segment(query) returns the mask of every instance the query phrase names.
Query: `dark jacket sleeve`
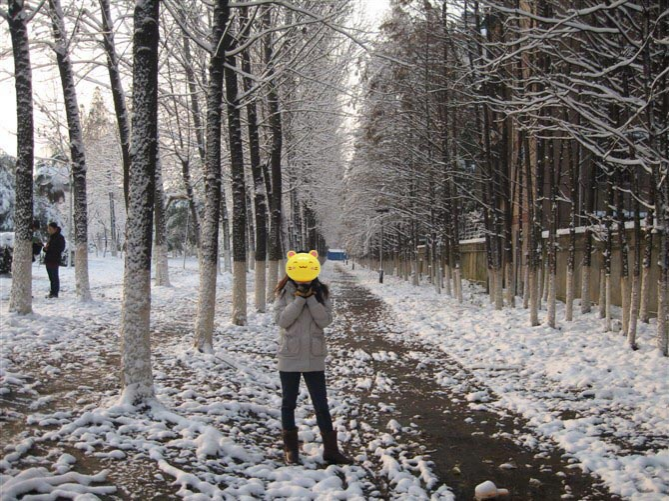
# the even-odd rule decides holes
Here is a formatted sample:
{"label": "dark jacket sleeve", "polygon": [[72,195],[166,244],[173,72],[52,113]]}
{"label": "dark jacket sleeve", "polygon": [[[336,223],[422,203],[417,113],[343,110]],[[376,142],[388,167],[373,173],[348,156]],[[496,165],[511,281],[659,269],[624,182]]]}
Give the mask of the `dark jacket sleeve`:
{"label": "dark jacket sleeve", "polygon": [[65,250],[65,240],[61,233],[59,233],[58,236],[59,237],[57,240],[58,244],[57,249],[57,256],[59,260],[61,258],[60,257]]}
{"label": "dark jacket sleeve", "polygon": [[307,299],[307,304],[310,312],[315,322],[320,328],[324,328],[333,322],[332,310],[332,304],[330,298],[326,298],[323,304],[318,301],[314,294]]}
{"label": "dark jacket sleeve", "polygon": [[276,300],[274,308],[274,320],[279,326],[285,329],[291,326],[298,318],[306,302],[305,298],[299,296],[292,298],[284,290]]}

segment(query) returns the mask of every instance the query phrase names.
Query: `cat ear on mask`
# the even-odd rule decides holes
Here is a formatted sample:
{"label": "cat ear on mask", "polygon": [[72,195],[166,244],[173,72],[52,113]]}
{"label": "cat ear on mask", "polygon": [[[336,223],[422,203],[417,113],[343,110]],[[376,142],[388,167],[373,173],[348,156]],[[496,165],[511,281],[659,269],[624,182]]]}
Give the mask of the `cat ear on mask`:
{"label": "cat ear on mask", "polygon": [[296,255],[296,252],[292,250],[287,253],[287,257],[290,258]]}
{"label": "cat ear on mask", "polygon": [[312,250],[308,252],[310,253],[309,254],[315,257],[318,257],[318,252],[316,250]]}

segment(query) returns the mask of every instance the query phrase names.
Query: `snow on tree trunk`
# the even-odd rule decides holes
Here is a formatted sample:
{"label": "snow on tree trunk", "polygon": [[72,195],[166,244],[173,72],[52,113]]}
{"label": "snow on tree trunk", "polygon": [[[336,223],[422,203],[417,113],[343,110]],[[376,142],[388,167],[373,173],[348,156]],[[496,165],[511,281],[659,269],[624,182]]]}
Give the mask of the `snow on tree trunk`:
{"label": "snow on tree trunk", "polygon": [[459,267],[456,267],[455,272],[455,284],[456,296],[459,303],[463,303],[463,295],[462,284],[461,271]]}
{"label": "snow on tree trunk", "polygon": [[77,296],[83,301],[90,301],[91,297],[88,272],[88,230],[86,180],[86,163],[79,111],[73,71],[68,51],[70,42],[66,37],[63,13],[59,0],[49,0],[49,11],[52,23],[52,30],[55,42],[54,46],[62,85],[69,133],[72,175],[73,181],[75,252],[75,279]]}
{"label": "snow on tree trunk", "polygon": [[215,2],[212,20],[213,24],[210,42],[213,51],[209,64],[209,77],[207,93],[206,158],[204,169],[205,183],[205,202],[204,217],[201,223],[200,276],[198,309],[195,330],[194,346],[204,353],[213,353],[213,330],[215,314],[218,253],[218,228],[221,206],[221,142],[222,114],[221,105],[223,97],[223,69],[225,58],[225,31],[227,26],[229,13],[227,0],[219,0]]}
{"label": "snow on tree trunk", "polygon": [[539,306],[539,296],[538,279],[536,269],[530,269],[528,285],[529,289],[529,298],[530,320],[530,326],[538,326],[539,324],[538,314]]}
{"label": "snow on tree trunk", "polygon": [[599,318],[603,320],[606,316],[607,307],[606,309],[607,302],[606,287],[606,270],[602,267],[599,274]]}
{"label": "snow on tree trunk", "polygon": [[229,145],[231,160],[232,188],[233,216],[233,285],[232,324],[241,326],[247,324],[247,292],[246,275],[247,241],[246,237],[247,225],[247,203],[244,167],[244,153],[242,137],[241,114],[238,93],[238,87],[235,56],[227,56],[225,70],[225,87],[227,106]]}
{"label": "snow on tree trunk", "polygon": [[157,120],[159,19],[160,0],[145,0],[136,3],[134,13],[133,58],[133,107],[131,145],[131,168],[129,174],[129,196],[121,325],[121,359],[123,392],[122,401],[135,405],[144,404],[154,397],[153,379],[151,365],[150,326],[151,294],[151,254],[156,163],[158,159]]}
{"label": "snow on tree trunk", "polygon": [[557,284],[556,275],[549,273],[548,283],[547,290],[548,288],[547,309],[547,319],[548,325],[552,328],[557,328],[556,317],[556,294]]}
{"label": "snow on tree trunk", "polygon": [[591,267],[584,264],[581,270],[581,313],[584,314],[591,312],[591,302],[590,298],[591,284]]}
{"label": "snow on tree trunk", "polygon": [[9,0],[8,21],[12,43],[17,110],[17,156],[15,176],[16,203],[14,215],[15,237],[12,267],[12,283],[9,304],[9,310],[23,315],[32,313],[32,233],[33,209],[33,172],[34,150],[32,75],[28,34],[26,19],[28,14],[22,1]]}
{"label": "snow on tree trunk", "polygon": [[494,279],[495,293],[495,310],[500,310],[504,307],[503,296],[503,272],[502,268],[496,268],[494,271],[495,281]]}
{"label": "snow on tree trunk", "polygon": [[573,269],[568,269],[567,273],[566,290],[565,321],[573,321],[573,308],[575,292],[574,293],[575,285],[575,275]]}
{"label": "snow on tree trunk", "polygon": [[240,261],[235,260],[233,263],[233,292],[232,315],[232,324],[242,326],[247,324],[247,294],[246,271],[246,260]]}
{"label": "snow on tree trunk", "polygon": [[155,229],[154,250],[155,272],[155,285],[158,286],[170,287],[168,260],[168,254],[165,199],[163,186],[162,169],[162,164],[158,158],[156,165],[155,209]]}
{"label": "snow on tree trunk", "polygon": [[280,261],[276,260],[270,260],[268,263],[267,272],[266,295],[269,300],[273,301],[275,297],[275,293],[274,290],[278,282],[279,267]]}

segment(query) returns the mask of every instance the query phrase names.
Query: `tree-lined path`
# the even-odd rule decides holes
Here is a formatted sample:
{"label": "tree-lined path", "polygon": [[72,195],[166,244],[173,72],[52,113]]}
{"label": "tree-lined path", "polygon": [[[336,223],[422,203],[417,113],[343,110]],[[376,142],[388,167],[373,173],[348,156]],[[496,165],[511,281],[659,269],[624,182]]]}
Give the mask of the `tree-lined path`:
{"label": "tree-lined path", "polygon": [[[275,369],[276,330],[271,321],[271,313],[254,316],[246,329],[218,324],[215,356],[195,355],[187,336],[196,308],[191,296],[196,284],[196,273],[172,268],[171,274],[178,288],[157,291],[152,333],[157,395],[167,411],[107,410],[116,392],[117,335],[109,323],[119,305],[120,282],[109,284],[104,293],[111,306],[97,305],[68,319],[54,319],[53,328],[71,332],[62,339],[49,333],[17,335],[16,342],[32,338],[33,351],[11,355],[5,366],[19,380],[2,399],[3,444],[22,443],[26,448],[7,449],[8,456],[21,451],[8,465],[11,470],[51,465],[71,456],[72,470],[89,476],[108,469],[104,485],[117,488],[103,499],[169,499],[214,488],[233,495],[265,469],[255,489],[269,499],[289,491],[274,490],[277,479],[285,477],[285,485],[300,486],[304,471],[282,465],[278,423],[279,387]],[[306,470],[322,471],[323,491],[310,489],[301,494],[316,497],[345,490],[347,477],[362,497],[391,499],[408,495],[450,497],[441,487],[448,484],[458,500],[470,497],[475,486],[487,479],[511,490],[514,499],[558,499],[569,494],[575,499],[615,499],[598,481],[574,468],[560,449],[537,436],[523,418],[511,412],[473,410],[465,395],[485,389],[485,384],[443,352],[410,335],[401,317],[359,281],[349,267],[327,265],[335,303],[335,322],[328,330],[331,362],[328,373],[335,422],[344,433],[345,448],[358,460],[354,466],[323,469],[314,431],[315,423],[304,387],[297,416],[301,437],[305,442]],[[223,319],[232,307],[230,296],[224,292],[219,299],[218,316]],[[221,436],[228,436],[236,444],[231,461],[220,447]],[[538,439],[532,448],[526,446],[529,435]],[[179,468],[182,476],[176,476],[165,464]],[[195,476],[204,482],[198,486],[192,482]],[[187,482],[186,473],[196,475]]]}
{"label": "tree-lined path", "polygon": [[[6,499],[75,497],[223,499],[282,498],[469,498],[478,481],[493,480],[522,498],[619,498],[652,501],[669,493],[669,0],[317,0],[9,0],[0,6],[0,104],[16,116],[0,129],[0,201],[0,406],[4,422],[0,485]],[[334,286],[338,319],[331,329],[331,404],[339,439],[357,458],[353,467],[323,466],[315,421],[301,404],[298,417],[306,464],[292,469],[281,463],[280,394],[274,358],[277,341],[271,303],[291,251],[316,251]],[[40,248],[59,249],[64,235],[62,296],[44,301],[46,279]],[[318,348],[321,332],[305,321],[304,327]],[[46,226],[63,229],[51,247]],[[48,264],[55,288],[57,257]],[[285,429],[286,447],[294,443],[294,431]]]}

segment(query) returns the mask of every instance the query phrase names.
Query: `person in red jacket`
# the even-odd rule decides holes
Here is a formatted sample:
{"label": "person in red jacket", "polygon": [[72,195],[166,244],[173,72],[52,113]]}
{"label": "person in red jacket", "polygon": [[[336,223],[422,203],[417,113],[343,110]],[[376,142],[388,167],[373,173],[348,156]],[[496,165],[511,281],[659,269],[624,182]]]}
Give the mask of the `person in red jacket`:
{"label": "person in red jacket", "polygon": [[50,222],[46,228],[50,236],[48,241],[44,248],[45,250],[45,263],[51,286],[50,293],[46,298],[58,298],[60,288],[59,273],[59,268],[62,254],[65,249],[65,240],[61,233],[61,228],[54,222]]}

